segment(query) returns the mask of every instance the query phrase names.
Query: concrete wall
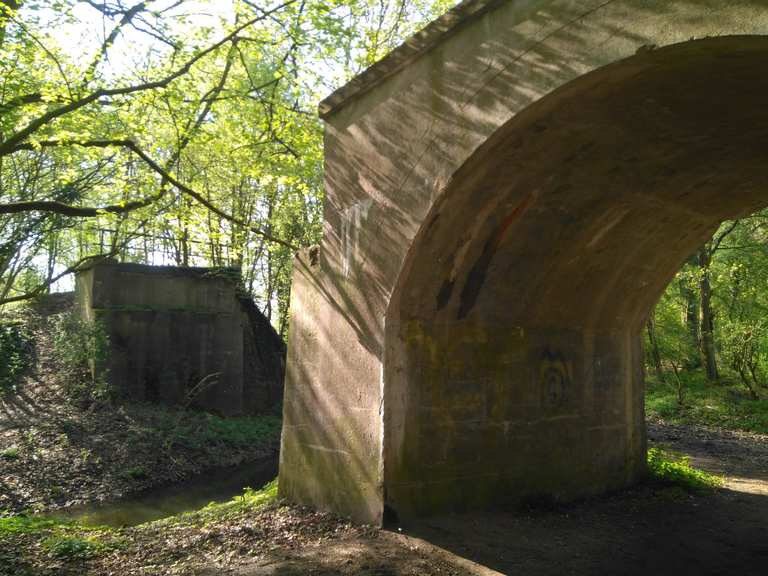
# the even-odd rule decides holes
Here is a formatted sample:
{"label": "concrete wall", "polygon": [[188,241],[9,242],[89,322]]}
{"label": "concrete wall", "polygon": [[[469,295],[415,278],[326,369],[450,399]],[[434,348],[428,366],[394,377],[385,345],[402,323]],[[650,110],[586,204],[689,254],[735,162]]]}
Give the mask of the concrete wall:
{"label": "concrete wall", "polygon": [[[763,93],[759,62],[766,46],[758,46],[738,74],[717,84],[740,59],[745,45],[696,43],[653,80],[650,92],[631,80],[665,67],[663,47],[711,36],[760,35],[768,33],[768,3],[761,1],[531,1],[467,1],[326,102],[325,232],[315,264],[308,254],[298,257],[294,278],[280,488],[284,496],[376,523],[381,520],[385,504],[402,516],[493,504],[540,491],[567,497],[633,481],[642,471],[644,440],[639,332],[644,315],[682,260],[722,219],[765,204],[758,185],[766,180],[750,142],[740,138],[765,119],[733,114],[762,108],[751,95]],[[601,92],[603,113],[589,102]],[[633,94],[641,94],[625,110],[621,101]],[[722,190],[742,190],[726,203]],[[750,172],[748,190],[739,182],[746,169]],[[664,101],[671,88],[676,99],[670,106]],[[547,120],[551,114],[563,119],[552,127]]]}
{"label": "concrete wall", "polygon": [[[203,385],[190,404],[225,415],[259,412],[280,400],[275,389],[281,386],[279,358],[268,358],[255,369],[247,367],[244,345],[253,353],[256,342],[251,329],[251,323],[237,295],[239,271],[231,270],[160,267],[131,264],[106,263],[96,265],[77,275],[77,303],[88,319],[98,318],[104,323],[109,336],[110,350],[107,371],[109,381],[118,393],[133,400],[159,401],[170,404],[186,404],[191,391],[204,379],[212,385]],[[265,353],[273,353],[274,343],[261,341]]]}

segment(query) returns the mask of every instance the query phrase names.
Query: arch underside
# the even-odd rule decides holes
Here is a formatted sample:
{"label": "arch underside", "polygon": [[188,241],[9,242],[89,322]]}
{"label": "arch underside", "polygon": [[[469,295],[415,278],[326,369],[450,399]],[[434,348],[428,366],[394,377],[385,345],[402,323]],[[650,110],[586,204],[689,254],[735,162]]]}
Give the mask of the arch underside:
{"label": "arch underside", "polygon": [[684,260],[713,234],[720,222],[746,215],[768,205],[768,74],[768,39],[761,37],[726,37],[694,41],[642,53],[579,78],[538,101],[495,132],[454,175],[431,210],[413,244],[387,314],[384,463],[385,500],[400,516],[496,504],[542,493],[565,498],[589,494],[633,482],[644,472],[645,446],[641,329],[651,309]]}

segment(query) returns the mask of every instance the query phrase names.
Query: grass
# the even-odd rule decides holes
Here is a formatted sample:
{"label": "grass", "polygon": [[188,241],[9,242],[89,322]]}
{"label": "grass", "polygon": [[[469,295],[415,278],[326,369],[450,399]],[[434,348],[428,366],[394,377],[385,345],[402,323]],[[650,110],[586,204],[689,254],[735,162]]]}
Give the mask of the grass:
{"label": "grass", "polygon": [[62,523],[56,520],[39,517],[19,515],[21,516],[15,516],[0,518],[0,539],[10,536],[22,534],[36,533],[58,527],[70,525],[67,523]]}
{"label": "grass", "polygon": [[647,382],[645,402],[647,416],[659,418],[672,423],[701,425],[768,434],[768,389],[764,393],[765,399],[752,400],[743,386],[727,378],[721,383],[708,383],[701,372],[687,372],[680,375],[684,385],[684,406],[678,406],[674,387],[651,379]]}
{"label": "grass", "polygon": [[691,466],[688,458],[684,456],[678,456],[658,448],[650,448],[647,455],[648,469],[652,481],[665,486],[679,487],[689,492],[699,492],[709,490],[723,486],[724,482],[722,478],[697,469]]}
{"label": "grass", "polygon": [[[118,532],[106,527],[86,527],[73,522],[36,516],[19,515],[0,519],[0,548],[6,545],[10,549],[28,549],[33,542],[38,542],[42,551],[51,558],[60,559],[87,559],[123,546],[127,542]],[[0,562],[0,569],[4,568]]]}
{"label": "grass", "polygon": [[246,489],[243,494],[224,503],[213,503],[197,511],[182,514],[128,529],[122,529],[106,527],[88,527],[73,521],[37,516],[17,515],[0,519],[0,574],[12,574],[20,576],[36,576],[42,573],[49,574],[59,574],[57,566],[77,566],[84,570],[84,562],[99,562],[115,551],[136,549],[148,538],[154,540],[167,530],[180,528],[177,534],[186,535],[185,527],[201,527],[213,522],[233,521],[237,524],[239,518],[257,510],[277,499],[277,479],[262,489],[258,490]]}
{"label": "grass", "polygon": [[186,524],[204,524],[209,522],[225,520],[254,511],[276,500],[278,491],[278,481],[275,479],[257,491],[250,488],[246,488],[241,496],[237,496],[226,502],[218,503],[211,503],[196,511],[187,512],[152,522],[151,525]]}
{"label": "grass", "polygon": [[[54,555],[80,555],[86,553],[86,547],[91,552],[102,551],[114,546],[114,540],[121,530],[103,526],[86,526],[74,521],[64,520],[60,518],[34,515],[17,515],[6,517],[0,517],[0,542],[19,536],[36,536],[42,538],[42,546]],[[238,515],[254,511],[276,500],[278,486],[277,478],[258,490],[246,488],[242,494],[222,503],[211,503],[197,511],[187,512],[152,522],[153,525],[191,523],[196,524],[225,519]]]}

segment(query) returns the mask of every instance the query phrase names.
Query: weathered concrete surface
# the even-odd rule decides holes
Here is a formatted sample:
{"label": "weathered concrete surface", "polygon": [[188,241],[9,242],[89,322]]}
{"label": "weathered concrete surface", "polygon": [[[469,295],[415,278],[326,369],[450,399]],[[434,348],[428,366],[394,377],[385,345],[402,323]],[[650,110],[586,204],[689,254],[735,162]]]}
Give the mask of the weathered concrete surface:
{"label": "weathered concrete surface", "polygon": [[260,412],[280,401],[282,382],[281,341],[267,321],[259,322],[252,318],[260,312],[250,309],[238,294],[239,270],[163,267],[108,262],[96,265],[77,274],[77,299],[79,308],[88,319],[98,318],[104,322],[109,338],[109,354],[106,369],[109,382],[119,394],[134,400],[160,401],[171,404],[190,404],[225,415]]}
{"label": "weathered concrete surface", "polygon": [[381,521],[385,506],[401,517],[499,503],[541,493],[567,498],[625,485],[643,474],[645,445],[642,397],[642,361],[639,334],[644,318],[681,263],[723,221],[768,205],[768,109],[762,102],[767,91],[768,1],[514,1],[468,1],[321,106],[327,123],[325,229],[319,255],[298,257],[294,277],[280,488],[284,496],[374,522]]}

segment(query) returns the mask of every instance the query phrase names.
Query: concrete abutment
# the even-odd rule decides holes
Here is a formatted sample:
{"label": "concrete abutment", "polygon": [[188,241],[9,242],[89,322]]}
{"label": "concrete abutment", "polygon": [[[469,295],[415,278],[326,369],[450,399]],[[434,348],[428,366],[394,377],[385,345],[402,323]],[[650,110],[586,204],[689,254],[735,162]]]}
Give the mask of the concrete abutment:
{"label": "concrete abutment", "polygon": [[386,505],[401,517],[493,506],[531,496],[575,497],[625,485],[642,475],[645,458],[641,329],[647,314],[684,259],[723,222],[768,205],[768,113],[763,104],[768,82],[762,71],[768,59],[768,3],[615,1],[610,3],[468,1],[326,101],[326,184],[325,229],[320,251],[297,256],[294,279],[280,484],[283,496],[379,524]]}

